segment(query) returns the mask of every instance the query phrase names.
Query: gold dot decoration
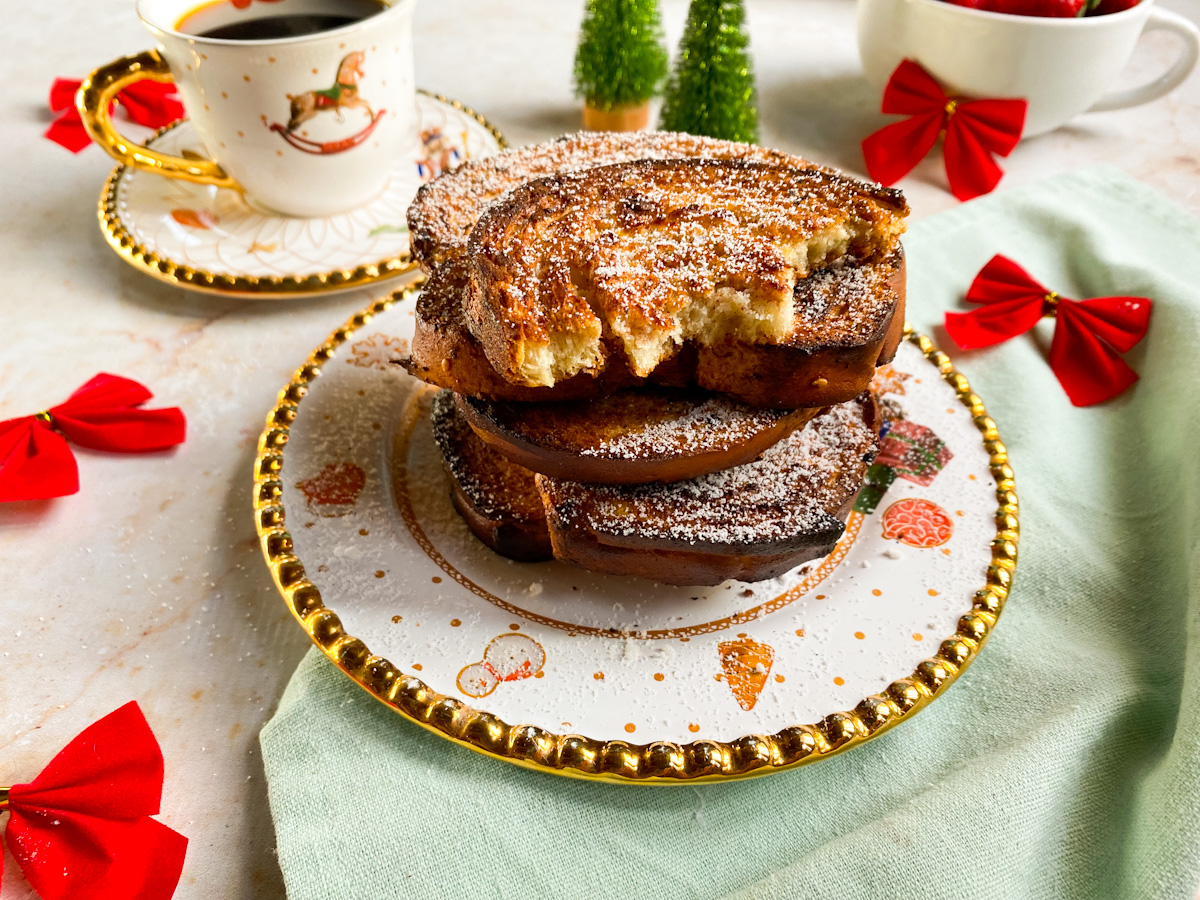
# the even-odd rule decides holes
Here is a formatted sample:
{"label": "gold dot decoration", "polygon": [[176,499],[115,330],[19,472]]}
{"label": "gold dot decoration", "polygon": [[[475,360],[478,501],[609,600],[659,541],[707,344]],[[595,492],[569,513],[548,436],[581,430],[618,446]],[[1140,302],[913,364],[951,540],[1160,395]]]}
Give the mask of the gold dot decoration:
{"label": "gold dot decoration", "polygon": [[450,623],[451,627],[459,627],[462,621],[456,618],[452,619]]}
{"label": "gold dot decoration", "polygon": [[700,729],[699,725],[695,723],[689,723],[688,728],[689,732],[693,733],[697,733]]}
{"label": "gold dot decoration", "polygon": [[838,676],[833,679],[834,683],[839,686],[842,686],[846,683],[842,677]]}
{"label": "gold dot decoration", "polygon": [[923,635],[919,633],[913,633],[912,638],[916,641],[923,641]]}
{"label": "gold dot decoration", "polygon": [[386,573],[382,570],[376,570],[374,574],[376,578],[384,578]]}
{"label": "gold dot decoration", "polygon": [[421,671],[424,667],[419,663],[414,663],[412,666],[413,669],[417,671]]}
{"label": "gold dot decoration", "polygon": [[369,534],[369,530],[365,528],[361,528],[358,532],[360,536],[366,536]]}
{"label": "gold dot decoration", "polygon": [[872,590],[872,594],[875,596],[881,596],[882,592],[881,590],[876,588]]}
{"label": "gold dot decoration", "polygon": [[604,680],[605,677],[603,672],[598,671],[593,674],[594,680]]}
{"label": "gold dot decoration", "polygon": [[665,676],[663,673],[654,673],[653,677],[656,682],[661,682],[664,680]]}
{"label": "gold dot decoration", "polygon": [[634,723],[628,723],[623,727],[627,733],[632,733],[636,731],[636,727]]}
{"label": "gold dot decoration", "polygon": [[806,633],[804,629],[800,628],[795,631],[796,636],[800,637],[804,637]]}
{"label": "gold dot decoration", "polygon": [[394,624],[398,623],[402,621],[402,616],[398,615],[394,615],[391,619],[392,623]]}
{"label": "gold dot decoration", "polygon": [[934,597],[939,595],[938,591],[934,589],[929,589],[927,593],[928,593],[929,596]]}
{"label": "gold dot decoration", "polygon": [[859,640],[865,639],[865,634],[859,630],[854,633],[854,637]]}
{"label": "gold dot decoration", "polygon": [[509,626],[510,630],[514,631],[518,631],[520,629],[520,625],[517,623],[511,623]]}
{"label": "gold dot decoration", "polygon": [[431,582],[435,584],[439,584],[442,582],[442,578],[439,576],[432,576]]}

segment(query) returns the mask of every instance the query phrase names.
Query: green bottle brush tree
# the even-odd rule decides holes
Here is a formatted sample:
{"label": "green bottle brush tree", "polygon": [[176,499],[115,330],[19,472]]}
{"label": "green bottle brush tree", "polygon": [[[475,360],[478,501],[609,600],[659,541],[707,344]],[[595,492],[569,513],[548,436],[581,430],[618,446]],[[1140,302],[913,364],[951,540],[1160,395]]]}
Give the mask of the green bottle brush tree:
{"label": "green bottle brush tree", "polygon": [[677,60],[667,90],[659,124],[660,129],[730,140],[756,143],[759,139],[757,94],[748,45],[743,0],[692,0]]}
{"label": "green bottle brush tree", "polygon": [[585,100],[584,126],[592,130],[638,130],[648,122],[649,100],[658,93],[667,73],[668,59],[663,37],[657,0],[588,0],[575,59],[574,78],[576,94]]}

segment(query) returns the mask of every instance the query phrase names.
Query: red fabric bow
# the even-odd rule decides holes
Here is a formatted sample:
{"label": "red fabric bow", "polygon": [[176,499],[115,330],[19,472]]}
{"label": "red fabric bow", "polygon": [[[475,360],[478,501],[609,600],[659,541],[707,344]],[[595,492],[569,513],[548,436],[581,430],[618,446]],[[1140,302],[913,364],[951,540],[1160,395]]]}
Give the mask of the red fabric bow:
{"label": "red fabric bow", "polygon": [[1024,99],[990,99],[968,100],[949,97],[920,64],[906,59],[901,62],[890,78],[883,95],[882,112],[910,116],[907,120],[886,126],[867,137],[862,143],[867,169],[872,178],[888,187],[907,175],[932,149],[940,134],[944,132],[944,162],[951,192],[962,201],[993,191],[1003,174],[993,155],[1007,156],[1018,144],[1024,127],[1027,104]]}
{"label": "red fabric bow", "polygon": [[[153,128],[160,128],[184,116],[184,108],[176,93],[175,84],[143,80],[130,85],[118,94],[117,100],[134,123]],[[74,104],[75,95],[81,85],[80,81],[60,78],[55,80],[50,90],[49,105],[53,112],[60,113],[43,135],[76,154],[88,146],[91,139]]]}
{"label": "red fabric bow", "polygon": [[0,422],[0,502],[50,498],[75,493],[79,488],[77,464],[66,439],[86,448],[118,452],[144,452],[161,450],[184,442],[187,422],[181,410],[172,408],[146,410],[136,408],[153,397],[149,390],[135,381],[103,373],[93,378],[61,404],[41,413]]}
{"label": "red fabric bow", "polygon": [[150,817],[159,812],[164,766],[160,748],[137,703],[132,701],[90,726],[70,742],[31,783],[14,785],[7,796],[10,817],[5,833],[9,851],[34,890],[45,900],[164,900],[172,896],[180,876],[188,839]]}
{"label": "red fabric bow", "polygon": [[1078,301],[1059,296],[1033,279],[1021,266],[1002,255],[996,255],[983,267],[968,290],[966,301],[983,305],[970,313],[945,313],[945,330],[961,349],[975,349],[990,346],[1031,330],[1044,315],[1057,318],[1048,361],[1074,406],[1087,406],[1106,401],[1120,394],[1138,380],[1138,375],[1118,354],[1130,351],[1147,333],[1152,306],[1150,299],[1135,297],[1107,297]]}

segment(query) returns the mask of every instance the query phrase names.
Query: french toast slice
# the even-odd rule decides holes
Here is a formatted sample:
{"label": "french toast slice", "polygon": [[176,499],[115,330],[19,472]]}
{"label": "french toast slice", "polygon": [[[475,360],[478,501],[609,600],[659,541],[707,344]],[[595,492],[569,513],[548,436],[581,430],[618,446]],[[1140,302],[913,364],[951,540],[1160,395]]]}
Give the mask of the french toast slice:
{"label": "french toast slice", "polygon": [[461,265],[451,262],[437,268],[423,285],[416,301],[414,332],[409,355],[398,361],[409,373],[424,381],[466,396],[509,401],[529,402],[595,398],[635,384],[640,381],[623,367],[616,366],[598,375],[583,373],[550,387],[532,387],[513,383],[501,377],[488,360],[480,344],[469,331],[462,306],[466,285],[466,273]]}
{"label": "french toast slice", "polygon": [[759,461],[679,483],[630,486],[607,486],[564,481],[536,475],[535,482],[545,504],[554,557],[589,570],[641,577],[676,585],[714,585],[729,579],[757,581],[775,577],[806,561],[830,553],[844,531],[844,523],[878,447],[878,409],[872,396],[868,394],[831,408],[768,450]]}
{"label": "french toast slice", "polygon": [[799,279],[841,261],[879,259],[895,252],[908,210],[900,193],[830,172],[745,160],[665,159],[634,161],[535,180],[515,188],[486,211],[471,233],[467,251],[468,281],[465,309],[468,325],[501,377],[526,386],[549,386],[580,373],[602,371],[615,350],[636,376],[645,377],[689,341],[702,346],[730,340],[745,343],[780,343],[794,327],[793,292]]}
{"label": "french toast slice", "polygon": [[501,555],[519,561],[540,561],[552,559],[552,553],[543,505],[535,486],[533,473],[514,464],[488,447],[458,412],[451,391],[440,391],[434,399],[430,410],[434,438],[442,454],[445,468],[452,484],[451,497],[454,507],[480,541]]}
{"label": "french toast slice", "polygon": [[826,269],[799,281],[794,296],[795,325],[791,333],[782,343],[749,345],[729,340],[699,347],[693,381],[705,389],[731,394],[752,407],[783,408],[834,404],[850,400],[868,387],[876,367],[892,361],[905,331],[906,273],[904,253],[901,248],[879,263]]}
{"label": "french toast slice", "polygon": [[[821,407],[853,399],[866,388],[876,365],[890,361],[903,334],[905,277],[903,250],[899,249],[882,261],[847,265],[814,274],[803,281],[793,295],[795,328],[787,340],[779,344],[748,344],[730,340],[699,348],[689,347],[653,372],[650,381],[670,385],[693,384],[734,397],[752,406],[780,408]],[[415,329],[409,357],[400,362],[415,377],[466,396],[490,400],[528,402],[591,399],[611,394],[641,381],[620,361],[612,362],[596,374],[581,373],[550,387],[532,387],[511,383],[497,372],[469,329],[461,306],[466,276],[461,263],[439,266],[423,287],[417,302]]]}
{"label": "french toast slice", "polygon": [[640,484],[686,480],[749,462],[821,412],[820,407],[795,410],[755,409],[728,398],[700,391],[652,387],[631,389],[589,402],[566,401],[543,403],[495,402],[457,396],[457,407],[482,440],[508,460],[534,472],[559,479],[602,484]]}
{"label": "french toast slice", "polygon": [[581,132],[541,144],[508,150],[499,154],[468,161],[421,187],[407,214],[412,256],[426,272],[466,251],[469,234],[487,207],[504,193],[528,181],[550,175],[641,159],[704,157],[720,159],[748,159],[786,164],[798,168],[819,168],[800,158],[754,145],[670,132]]}

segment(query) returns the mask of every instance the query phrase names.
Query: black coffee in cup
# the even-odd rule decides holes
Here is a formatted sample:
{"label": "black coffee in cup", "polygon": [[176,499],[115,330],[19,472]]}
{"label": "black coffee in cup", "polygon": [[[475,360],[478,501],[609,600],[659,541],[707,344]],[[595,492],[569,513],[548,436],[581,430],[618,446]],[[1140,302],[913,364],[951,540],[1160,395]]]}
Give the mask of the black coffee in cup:
{"label": "black coffee in cup", "polygon": [[227,0],[217,4],[206,4],[182,17],[177,26],[178,31],[198,37],[239,41],[255,41],[294,38],[336,29],[365,19],[386,9],[388,5],[380,0],[332,0],[318,4],[305,4],[311,8],[302,12],[282,12],[272,15],[258,15],[263,8],[257,4],[253,14],[240,10]]}

